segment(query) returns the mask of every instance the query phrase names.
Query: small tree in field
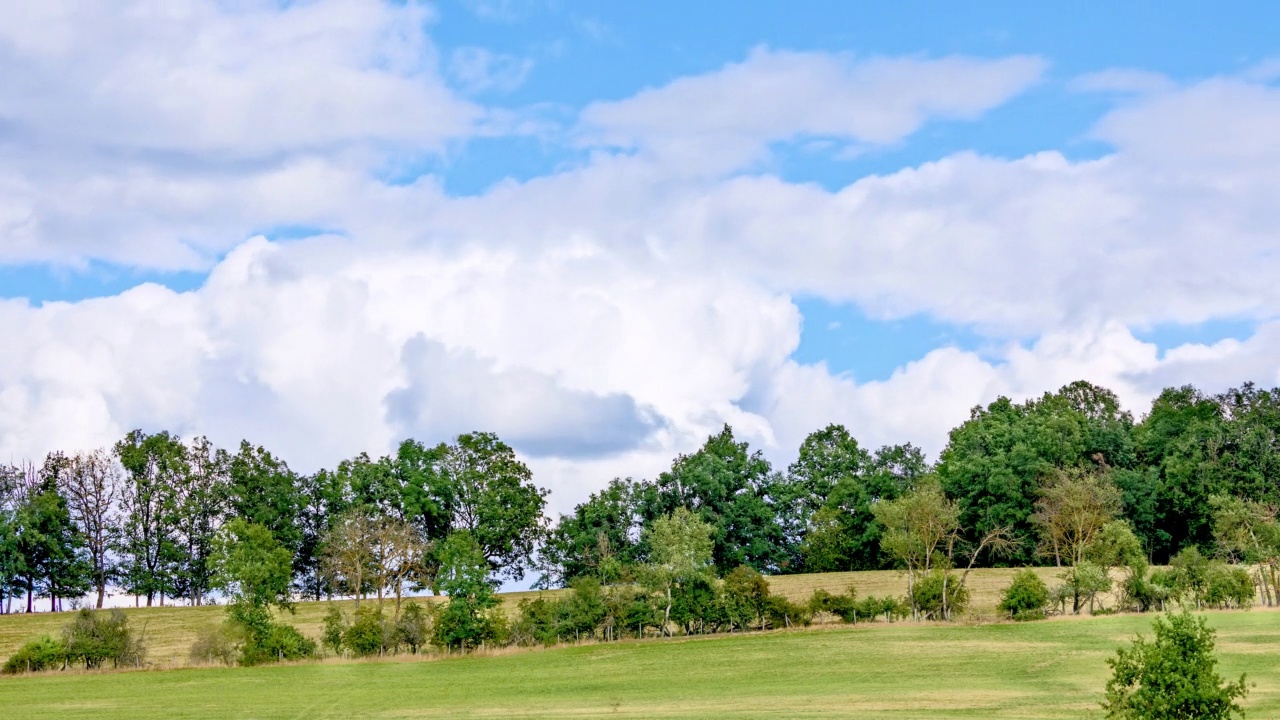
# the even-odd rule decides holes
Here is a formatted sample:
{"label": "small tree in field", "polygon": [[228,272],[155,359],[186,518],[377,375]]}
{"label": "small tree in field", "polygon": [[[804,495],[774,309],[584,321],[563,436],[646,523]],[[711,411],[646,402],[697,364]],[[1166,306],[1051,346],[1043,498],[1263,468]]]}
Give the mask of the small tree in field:
{"label": "small tree in field", "polygon": [[1150,643],[1140,635],[1130,647],[1119,649],[1116,657],[1108,660],[1114,674],[1107,684],[1104,706],[1108,717],[1117,720],[1227,720],[1237,714],[1242,718],[1244,714],[1238,702],[1248,694],[1244,675],[1236,682],[1223,684],[1223,679],[1217,674],[1214,654],[1215,632],[1207,626],[1205,619],[1185,612],[1156,619],[1153,628],[1156,637]]}
{"label": "small tree in field", "polygon": [[999,607],[1002,612],[1006,612],[1015,620],[1043,619],[1050,597],[1048,588],[1032,569],[1024,569],[1015,574],[1010,587],[1006,590]]}

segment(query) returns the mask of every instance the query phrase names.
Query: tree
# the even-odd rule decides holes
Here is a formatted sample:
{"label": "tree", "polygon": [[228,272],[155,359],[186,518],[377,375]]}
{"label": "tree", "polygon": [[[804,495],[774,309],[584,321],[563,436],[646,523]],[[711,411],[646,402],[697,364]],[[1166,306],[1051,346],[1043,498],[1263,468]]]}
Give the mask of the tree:
{"label": "tree", "polygon": [[374,549],[373,556],[379,604],[381,608],[384,589],[390,588],[395,594],[395,612],[393,618],[399,618],[402,594],[406,583],[424,580],[422,559],[427,550],[415,527],[402,520],[384,517],[377,522],[374,529]]}
{"label": "tree", "polygon": [[832,424],[807,436],[800,446],[796,461],[789,466],[784,484],[777,500],[779,520],[790,547],[798,547],[812,524],[812,516],[826,506],[833,491],[840,482],[847,482],[862,475],[871,462],[871,455],[860,446],[843,425]]}
{"label": "tree", "polygon": [[109,552],[116,545],[119,522],[117,508],[123,483],[123,470],[105,450],[99,450],[91,453],[77,455],[72,458],[67,472],[60,477],[61,486],[72,521],[79,530],[87,553],[93,586],[96,590],[96,608],[102,608],[107,584],[113,578],[114,569]]}
{"label": "tree", "polygon": [[721,432],[708,438],[703,447],[693,454],[679,456],[668,471],[661,474],[655,483],[645,485],[642,492],[641,513],[647,526],[681,508],[691,509],[713,530],[713,559],[718,572],[727,572],[743,563],[762,571],[781,569],[789,555],[782,527],[778,524],[774,498],[771,494],[778,483],[768,462],[759,451],[750,452],[747,442],[735,442],[732,429],[726,424]]}
{"label": "tree", "polygon": [[40,471],[39,485],[29,491],[17,514],[17,550],[21,557],[20,571],[25,580],[28,613],[32,611],[32,598],[38,594],[49,597],[51,611],[60,609],[59,599],[81,596],[89,587],[90,568],[84,554],[83,539],[73,523],[66,499],[59,490],[60,478],[67,472],[70,462],[64,455],[51,454]]}
{"label": "tree", "polygon": [[225,593],[232,603],[247,607],[262,608],[274,606],[286,609],[292,608],[291,589],[291,555],[266,527],[248,522],[241,518],[234,518],[222,528],[215,540],[212,559],[216,586]]}
{"label": "tree", "polygon": [[871,508],[877,503],[898,498],[912,489],[928,470],[922,451],[910,444],[880,447],[857,474],[843,475],[838,479],[823,508],[810,517],[810,525],[801,549],[806,572],[877,569],[885,567],[887,559],[880,546],[880,527]]}
{"label": "tree", "polygon": [[1056,471],[1053,476],[1041,489],[1033,521],[1040,531],[1042,552],[1053,555],[1056,566],[1061,567],[1064,555],[1070,565],[1074,565],[1082,559],[1086,548],[1092,543],[1107,523],[1115,519],[1121,508],[1122,501],[1120,492],[1105,476],[1097,472],[1075,469]]}
{"label": "tree", "polygon": [[1280,523],[1273,508],[1258,502],[1225,495],[1216,495],[1209,498],[1212,511],[1214,540],[1220,553],[1231,560],[1251,564],[1254,568],[1254,580],[1267,606],[1280,602]]}
{"label": "tree", "polygon": [[672,514],[655,520],[645,534],[651,557],[645,575],[646,583],[664,596],[665,606],[663,620],[663,632],[670,634],[669,624],[675,595],[682,589],[696,585],[698,581],[714,577],[712,528],[685,507],[679,507]]}
{"label": "tree", "polygon": [[936,469],[948,496],[959,501],[962,524],[971,542],[997,528],[1009,528],[1017,550],[1010,560],[1029,565],[1033,559],[1036,531],[1032,518],[1043,478],[1053,477],[1056,471],[1098,465],[1125,469],[1133,465],[1132,417],[1121,411],[1113,392],[1079,381],[1036,399],[1018,405],[1003,397],[984,408],[974,408],[968,421],[953,430]]}
{"label": "tree", "polygon": [[264,448],[242,441],[238,452],[229,458],[227,467],[230,489],[230,508],[233,516],[267,528],[282,547],[289,551],[291,558],[295,558],[301,544],[302,533],[298,522],[304,502],[300,492],[297,476],[284,461],[274,456]]}
{"label": "tree", "polygon": [[439,588],[449,596],[448,602],[436,621],[434,642],[445,647],[474,648],[492,636],[493,626],[487,612],[498,604],[490,577],[490,564],[480,544],[464,530],[448,535],[439,548],[440,570],[437,580]]}
{"label": "tree", "polygon": [[414,441],[402,443],[392,468],[401,481],[406,518],[422,527],[427,542],[437,542],[456,531],[465,531],[480,545],[493,573],[515,579],[523,578],[536,546],[545,534],[546,520],[543,513],[547,491],[534,485],[530,469],[517,458],[513,449],[491,433],[478,432],[459,435],[454,444],[428,448]]}
{"label": "tree", "polygon": [[354,508],[338,518],[329,529],[324,539],[323,568],[331,587],[343,590],[356,598],[357,609],[371,586],[377,560],[374,555],[375,537],[378,530],[376,520],[367,508]]}
{"label": "tree", "polygon": [[770,589],[767,581],[760,573],[745,565],[737,568],[725,576],[723,590],[725,606],[731,626],[747,628],[751,622],[761,622],[766,611],[770,595]]}
{"label": "tree", "polygon": [[199,437],[193,441],[187,451],[186,471],[176,477],[177,483],[174,489],[174,513],[175,545],[180,549],[175,575],[175,590],[188,598],[192,605],[201,605],[212,584],[213,572],[211,557],[215,537],[225,519],[230,492],[228,470],[229,459],[225,451],[215,448],[206,437]]}
{"label": "tree", "polygon": [[175,545],[175,488],[180,482],[179,478],[188,472],[186,450],[180,439],[165,432],[148,435],[140,430],[133,430],[115,445],[115,453],[126,473],[120,504],[125,519],[119,539],[119,552],[122,557],[121,573],[126,589],[136,597],[145,595],[148,608],[158,594],[163,605],[165,594],[173,587],[170,574]]}
{"label": "tree", "polygon": [[1114,672],[1106,687],[1106,699],[1103,705],[1108,717],[1118,720],[1164,720],[1172,718],[1191,720],[1223,720],[1244,712],[1238,701],[1246,697],[1248,689],[1243,674],[1237,682],[1225,684],[1216,671],[1216,660],[1214,656],[1215,632],[1207,626],[1205,619],[1183,612],[1156,619],[1153,626],[1155,637],[1151,642],[1140,636],[1127,648],[1118,649],[1116,657],[1107,660]]}
{"label": "tree", "polygon": [[639,516],[637,504],[637,488],[633,481],[614,478],[602,491],[591,494],[587,501],[576,506],[572,515],[562,515],[558,524],[550,533],[541,551],[546,568],[540,584],[544,587],[567,585],[571,579],[592,574],[606,583],[616,578],[621,566],[639,561]]}
{"label": "tree", "polygon": [[912,601],[917,615],[921,609],[917,600],[916,584],[937,575],[938,581],[939,614],[944,619],[951,619],[951,598],[967,597],[964,584],[982,551],[990,549],[993,553],[1007,552],[1012,545],[1009,528],[997,527],[986,532],[968,553],[969,561],[960,577],[953,582],[951,574],[962,541],[959,504],[946,498],[935,481],[923,481],[916,489],[896,500],[877,503],[872,511],[883,529],[880,543],[882,548],[906,567],[908,576],[908,596]]}

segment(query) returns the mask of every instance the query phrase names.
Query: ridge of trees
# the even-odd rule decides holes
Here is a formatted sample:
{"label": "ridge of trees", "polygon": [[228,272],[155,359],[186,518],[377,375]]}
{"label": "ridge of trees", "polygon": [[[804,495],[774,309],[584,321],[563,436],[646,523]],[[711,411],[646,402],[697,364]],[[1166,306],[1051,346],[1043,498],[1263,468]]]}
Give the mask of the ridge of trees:
{"label": "ridge of trees", "polygon": [[[289,559],[289,593],[295,597],[396,598],[421,590],[467,595],[476,604],[452,620],[467,628],[481,621],[490,600],[482,588],[535,573],[540,587],[564,587],[583,577],[609,585],[665,586],[664,628],[674,627],[677,588],[694,589],[745,567],[764,574],[898,568],[908,572],[911,613],[946,618],[963,599],[967,569],[975,566],[1052,564],[1061,567],[1073,611],[1097,598],[1108,568],[1123,568],[1135,597],[1157,585],[1147,567],[1196,554],[1243,564],[1260,601],[1275,604],[1280,553],[1280,389],[1264,390],[1249,384],[1213,396],[1189,386],[1164,390],[1144,418],[1136,421],[1107,389],[1078,381],[1022,404],[1003,398],[973,410],[932,465],[912,444],[865,449],[844,427],[832,424],[807,436],[791,466],[779,470],[727,426],[651,480],[615,479],[553,524],[545,515],[547,494],[512,448],[490,433],[469,433],[437,446],[406,439],[393,454],[378,458],[362,454],[313,474],[300,474],[266,449],[245,441],[232,453],[204,439],[132,430],[112,448],[77,454],[52,453],[41,463],[0,467],[0,613],[45,597],[54,610],[92,591],[100,607],[108,588],[119,588],[148,605],[178,598],[195,605],[207,602],[218,583],[218,539],[236,520],[262,529]],[[660,555],[663,534],[696,521],[707,529],[708,545],[696,572]],[[459,557],[483,559],[462,590],[457,582]]]}

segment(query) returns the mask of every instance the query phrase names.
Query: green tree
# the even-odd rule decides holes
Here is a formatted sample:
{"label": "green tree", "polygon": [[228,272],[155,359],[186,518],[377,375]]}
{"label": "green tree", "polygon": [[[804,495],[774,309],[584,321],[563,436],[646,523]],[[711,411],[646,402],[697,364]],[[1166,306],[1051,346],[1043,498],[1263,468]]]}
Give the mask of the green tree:
{"label": "green tree", "polygon": [[1108,659],[1113,674],[1106,687],[1106,699],[1103,705],[1108,717],[1118,720],[1223,720],[1244,713],[1239,703],[1247,694],[1244,675],[1235,683],[1225,683],[1216,671],[1216,659],[1214,655],[1215,634],[1203,618],[1184,612],[1156,619],[1153,627],[1155,640],[1149,641],[1140,636],[1127,648],[1119,649],[1115,658]]}
{"label": "green tree", "polygon": [[679,456],[668,471],[661,474],[655,483],[647,484],[642,491],[641,512],[647,527],[680,508],[692,509],[712,529],[714,565],[719,572],[727,572],[741,564],[747,564],[761,571],[779,570],[788,560],[789,553],[782,527],[778,524],[773,491],[778,484],[768,462],[759,451],[750,452],[747,442],[735,442],[732,429],[727,424],[720,433],[709,437],[703,447],[693,454]]}
{"label": "green tree", "polygon": [[32,596],[49,597],[51,610],[61,610],[60,599],[80,596],[90,587],[91,568],[84,551],[83,539],[73,523],[66,499],[59,490],[59,475],[68,469],[61,456],[51,456],[41,471],[39,485],[35,487],[17,513],[17,549],[22,558],[20,571],[25,580],[28,604],[27,611],[32,612]]}
{"label": "green tree", "polygon": [[175,478],[177,482],[173,490],[175,543],[179,557],[175,571],[174,586],[177,593],[186,596],[192,605],[201,605],[213,582],[212,552],[216,535],[225,518],[230,492],[228,469],[229,459],[225,451],[214,447],[205,436],[194,439],[187,451],[186,471]]}
{"label": "green tree", "polygon": [[639,561],[638,533],[639,521],[635,483],[630,480],[613,479],[606,488],[591,494],[588,500],[576,506],[572,515],[562,515],[558,524],[550,533],[542,549],[545,568],[541,586],[548,587],[566,584],[574,578],[591,575],[606,583],[616,580],[623,566]]}
{"label": "green tree", "polygon": [[490,578],[490,562],[480,544],[467,531],[458,531],[445,538],[439,549],[440,569],[436,585],[450,598],[437,619],[433,640],[437,644],[449,648],[457,647],[461,649],[473,648],[493,637],[493,624],[489,612],[498,602],[494,595],[494,587]]}
{"label": "green tree", "polygon": [[180,478],[188,472],[186,450],[180,439],[165,432],[148,435],[140,430],[133,430],[115,445],[114,451],[126,473],[120,504],[125,518],[119,538],[118,551],[121,557],[121,578],[127,591],[134,595],[146,597],[146,604],[149,608],[158,595],[163,606],[165,595],[175,587],[171,577],[175,556],[176,529],[175,524],[176,502],[175,489],[180,483]]}
{"label": "green tree", "polygon": [[805,570],[809,572],[880,569],[890,561],[880,547],[881,526],[876,522],[872,508],[877,503],[898,498],[912,489],[928,470],[922,451],[909,444],[880,447],[858,473],[840,476],[828,497],[825,507],[810,517],[808,533],[801,547]]}
{"label": "green tree", "polygon": [[238,452],[227,459],[227,473],[229,482],[231,515],[257,525],[267,528],[282,548],[288,551],[292,564],[301,546],[302,532],[299,523],[305,501],[301,493],[299,478],[282,459],[277,458],[264,448],[242,441]]}
{"label": "green tree", "polygon": [[224,592],[233,604],[258,608],[274,606],[284,609],[292,609],[291,588],[291,556],[267,527],[236,518],[226,524],[215,539],[212,559],[216,586]]}
{"label": "green tree", "polygon": [[951,432],[948,446],[943,450],[937,469],[947,495],[959,501],[962,525],[971,541],[1001,526],[1009,528],[1017,549],[1008,559],[1019,564],[1032,564],[1037,532],[1032,519],[1043,480],[1060,470],[1103,465],[1124,468],[1133,466],[1132,418],[1120,409],[1113,392],[1079,381],[1040,398],[1017,404],[1003,397],[984,408],[973,408],[969,420]]}
{"label": "green tree", "polygon": [[664,605],[662,623],[662,630],[669,635],[673,607],[681,591],[690,590],[714,577],[712,527],[686,508],[680,506],[672,513],[653,522],[646,532],[647,544],[650,550],[650,559],[644,576],[647,585],[663,596]]}
{"label": "green tree", "polygon": [[737,568],[724,577],[723,592],[728,619],[732,626],[745,629],[753,622],[760,623],[767,612],[770,590],[767,580],[759,573],[746,565]]}

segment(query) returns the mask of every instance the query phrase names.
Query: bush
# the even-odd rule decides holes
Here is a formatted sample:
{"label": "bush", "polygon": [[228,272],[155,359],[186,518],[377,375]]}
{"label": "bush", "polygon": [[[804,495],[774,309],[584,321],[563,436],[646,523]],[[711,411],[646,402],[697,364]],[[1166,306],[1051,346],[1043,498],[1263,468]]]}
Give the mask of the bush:
{"label": "bush", "polygon": [[770,595],[768,582],[759,572],[748,566],[743,565],[736,568],[725,576],[723,583],[723,604],[727,622],[731,627],[746,628],[763,618]]}
{"label": "bush", "polygon": [[1046,585],[1033,570],[1025,569],[1015,574],[1011,584],[1005,593],[998,607],[1003,612],[1008,613],[1011,618],[1017,620],[1025,620],[1042,619],[1045,615],[1045,609],[1050,599],[1049,591]]}
{"label": "bush", "polygon": [[356,610],[353,622],[343,634],[343,646],[355,655],[361,657],[365,657],[380,654],[386,650],[387,633],[382,613],[378,608],[368,605]]}
{"label": "bush", "polygon": [[239,647],[243,642],[243,632],[238,633],[232,625],[227,622],[206,628],[200,632],[190,651],[190,658],[193,663],[233,665],[239,660]]}
{"label": "bush", "polygon": [[1154,626],[1155,639],[1150,642],[1140,636],[1129,647],[1118,650],[1116,657],[1107,660],[1114,672],[1106,687],[1106,700],[1103,704],[1109,718],[1120,720],[1164,720],[1168,718],[1183,718],[1198,720],[1226,720],[1236,713],[1244,714],[1237,702],[1248,694],[1244,675],[1238,682],[1225,684],[1217,673],[1214,654],[1215,634],[1202,617],[1196,617],[1185,612],[1156,619]]}
{"label": "bush", "polygon": [[408,602],[394,624],[395,642],[397,649],[401,645],[407,645],[413,654],[417,654],[420,648],[429,642],[431,631],[431,613],[419,603]]}
{"label": "bush", "polygon": [[[911,598],[915,607],[925,618],[948,619],[950,615],[964,612],[968,605],[969,595],[967,588],[963,587],[955,576],[948,572],[934,571],[917,579],[912,589]],[[944,583],[946,587],[948,617],[943,618],[943,593]]]}
{"label": "bush", "polygon": [[516,642],[521,645],[543,644],[549,647],[560,640],[560,624],[563,607],[561,601],[539,597],[532,600],[520,600],[518,614],[514,629]]}
{"label": "bush", "polygon": [[108,661],[115,667],[123,665],[140,665],[144,652],[141,640],[134,638],[128,624],[128,619],[123,611],[116,609],[109,612],[93,611],[86,608],[79,610],[74,619],[63,628],[63,643],[66,649],[68,662],[82,662],[87,669],[98,668]]}
{"label": "bush", "polygon": [[[845,622],[855,622],[859,615],[859,605],[856,599],[854,588],[850,588],[846,594],[835,595],[823,589],[815,590],[807,604],[811,614],[824,613],[838,617]],[[868,615],[861,615],[865,619]]]}
{"label": "bush", "polygon": [[344,639],[348,626],[346,616],[337,605],[331,603],[324,618],[321,639],[322,646],[333,654],[339,654],[343,651]]}
{"label": "bush", "polygon": [[48,636],[42,636],[23,645],[8,659],[1,670],[7,674],[14,674],[24,672],[33,672],[65,667],[67,662],[67,653],[65,645],[60,641]]}
{"label": "bush", "polygon": [[812,617],[810,611],[804,606],[792,602],[780,595],[770,595],[765,608],[765,618],[772,628],[781,628],[799,625],[807,626],[811,623]]}
{"label": "bush", "polygon": [[1221,608],[1248,608],[1255,598],[1255,586],[1248,572],[1244,568],[1230,566],[1220,563],[1215,563],[1208,569],[1203,602],[1211,606]]}
{"label": "bush", "polygon": [[228,607],[229,624],[228,633],[242,638],[239,648],[239,664],[249,666],[277,661],[313,658],[317,653],[316,643],[302,635],[297,629],[290,625],[274,622],[267,607],[234,603]]}

